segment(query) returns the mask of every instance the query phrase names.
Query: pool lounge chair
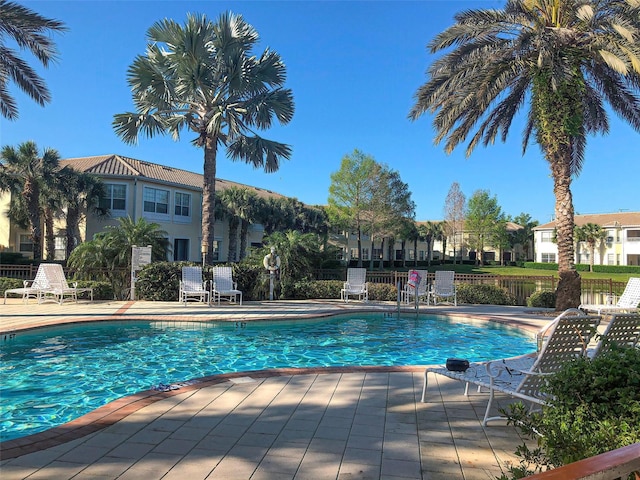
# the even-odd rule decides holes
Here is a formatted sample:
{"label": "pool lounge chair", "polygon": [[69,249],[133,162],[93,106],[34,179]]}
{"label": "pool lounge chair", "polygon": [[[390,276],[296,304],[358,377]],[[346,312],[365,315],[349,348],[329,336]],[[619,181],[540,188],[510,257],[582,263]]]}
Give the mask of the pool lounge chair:
{"label": "pool lounge chair", "polygon": [[212,297],[213,301],[220,305],[221,297],[227,297],[230,303],[235,303],[239,301],[239,305],[242,305],[242,291],[237,289],[237,284],[232,277],[232,267],[215,267],[213,270],[212,293]]}
{"label": "pool lounge chair", "polygon": [[426,300],[428,295],[428,274],[427,270],[409,270],[409,277],[411,277],[412,272],[417,272],[419,278],[419,282],[417,288],[409,282],[406,283],[401,293],[401,301],[407,304],[413,304],[416,300],[416,294],[418,303],[422,300]]}
{"label": "pool lounge chair", "polygon": [[366,302],[368,301],[368,284],[366,281],[366,268],[347,268],[347,278],[341,290],[341,300],[348,303],[349,296],[354,296]]}
{"label": "pool lounge chair", "polygon": [[631,277],[628,282],[623,293],[615,305],[613,303],[609,304],[581,304],[578,308],[585,311],[593,311],[598,314],[612,312],[619,312],[623,311],[630,312],[637,310],[640,304],[640,277]]}
{"label": "pool lounge chair", "polygon": [[207,287],[207,281],[203,281],[202,268],[197,266],[186,266],[182,268],[182,277],[179,286],[179,301],[184,303],[185,307],[188,300],[191,299],[210,304],[210,293]]}
{"label": "pool lounge chair", "polygon": [[599,342],[595,349],[589,352],[589,355],[594,357],[604,353],[612,349],[614,345],[618,347],[636,347],[640,342],[640,313],[631,314],[625,313],[614,313],[611,317],[608,325],[601,337]]}
{"label": "pool lounge chair", "polygon": [[444,367],[430,367],[425,370],[422,401],[426,401],[427,382],[429,372],[466,382],[464,394],[468,395],[468,385],[472,384],[489,389],[489,397],[482,424],[487,427],[488,422],[504,417],[490,417],[495,392],[501,392],[531,403],[532,407],[546,404],[546,400],[541,390],[545,383],[545,376],[558,371],[566,362],[586,354],[587,348],[601,320],[600,315],[587,315],[572,308],[569,312],[564,312],[551,323],[550,333],[537,356],[522,356],[516,358],[474,363],[464,372],[449,371]]}
{"label": "pool lounge chair", "polygon": [[63,304],[66,297],[77,302],[79,293],[89,293],[91,301],[93,298],[93,288],[88,287],[80,288],[77,286],[77,282],[68,282],[62,266],[56,263],[40,264],[44,269],[44,273],[48,280],[49,288],[42,289],[39,293],[38,299],[40,303],[49,300],[55,301],[56,303]]}
{"label": "pool lounge chair", "polygon": [[50,288],[49,278],[46,274],[44,264],[40,264],[33,281],[25,280],[23,282],[23,287],[5,290],[4,295],[4,304],[6,304],[7,295],[10,294],[21,295],[24,303],[27,303],[29,298],[34,298],[39,301],[40,292]]}
{"label": "pool lounge chair", "polygon": [[432,299],[434,305],[437,305],[438,299],[453,299],[454,306],[457,306],[457,297],[456,286],[454,282],[455,272],[453,271],[435,271],[435,278],[428,295],[427,303],[428,305]]}

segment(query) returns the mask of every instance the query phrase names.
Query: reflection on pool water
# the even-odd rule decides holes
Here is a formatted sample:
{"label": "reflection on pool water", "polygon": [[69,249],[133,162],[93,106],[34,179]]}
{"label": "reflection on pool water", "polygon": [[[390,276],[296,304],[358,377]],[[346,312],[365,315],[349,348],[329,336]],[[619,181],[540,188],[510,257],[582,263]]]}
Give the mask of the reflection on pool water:
{"label": "reflection on pool water", "polygon": [[443,363],[447,357],[461,357],[475,361],[519,355],[534,350],[535,344],[531,335],[490,322],[462,323],[440,316],[400,316],[379,314],[355,314],[312,320],[236,323],[232,322],[196,323],[144,321],[104,322],[58,327],[19,333],[0,342],[0,440],[5,441],[45,430],[79,417],[115,399],[151,388],[161,383],[168,384],[220,373],[287,367],[353,366],[372,365],[422,365]]}

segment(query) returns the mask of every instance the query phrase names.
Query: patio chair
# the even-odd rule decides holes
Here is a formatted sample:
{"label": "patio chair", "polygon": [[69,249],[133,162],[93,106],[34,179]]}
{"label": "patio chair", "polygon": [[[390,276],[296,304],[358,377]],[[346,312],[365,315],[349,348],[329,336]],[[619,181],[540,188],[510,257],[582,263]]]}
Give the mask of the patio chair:
{"label": "patio chair", "polygon": [[242,305],[242,291],[237,289],[237,283],[233,280],[231,267],[216,267],[213,269],[212,292],[213,301],[220,305],[221,297],[227,297],[230,303],[237,303],[239,297],[239,305]]}
{"label": "patio chair", "polygon": [[456,286],[454,282],[455,272],[453,271],[435,271],[435,279],[432,285],[427,298],[427,303],[428,305],[432,299],[434,305],[437,305],[438,299],[449,299],[453,298],[453,302],[454,306],[457,306],[457,297]]}
{"label": "patio chair", "polygon": [[598,314],[610,312],[619,312],[624,311],[631,312],[636,310],[640,304],[640,277],[631,277],[626,286],[624,291],[618,300],[616,304],[581,304],[578,308],[585,311],[593,311]]}
{"label": "patio chair", "polygon": [[547,400],[541,390],[546,383],[545,377],[560,370],[565,363],[586,354],[587,346],[595,334],[602,317],[598,315],[587,315],[572,308],[569,312],[564,312],[551,323],[550,333],[536,357],[532,355],[486,362],[472,363],[465,372],[450,371],[443,367],[429,367],[425,370],[422,399],[425,403],[428,373],[433,373],[466,382],[464,394],[468,395],[468,384],[477,385],[479,392],[481,388],[489,388],[489,397],[482,425],[487,426],[488,422],[504,417],[490,417],[495,392],[501,392],[532,403],[532,407],[546,404]]}
{"label": "patio chair", "polygon": [[349,296],[354,296],[366,302],[368,301],[368,284],[366,281],[366,268],[347,268],[347,278],[341,290],[341,300],[348,302]]}
{"label": "patio chair", "polygon": [[[401,301],[407,304],[415,303],[417,297],[418,304],[422,299],[426,299],[428,295],[428,280],[427,276],[428,274],[427,270],[409,270],[409,280],[405,285],[401,293]],[[417,287],[411,280],[411,276],[415,271],[419,277]]]}
{"label": "patio chair", "polygon": [[44,269],[44,273],[48,280],[49,287],[40,290],[38,297],[39,303],[50,300],[60,304],[64,303],[65,298],[69,298],[77,303],[79,293],[89,293],[91,301],[93,298],[93,288],[88,287],[80,288],[77,286],[77,282],[68,282],[62,266],[56,263],[40,264]]}
{"label": "patio chair", "polygon": [[640,342],[640,314],[614,313],[611,317],[608,325],[601,337],[599,342],[594,350],[589,352],[589,355],[594,357],[612,349],[614,345],[618,347],[636,347]]}
{"label": "patio chair", "polygon": [[4,290],[4,304],[6,304],[7,295],[12,294],[21,295],[24,303],[27,303],[29,298],[34,298],[39,300],[39,292],[49,288],[50,287],[49,278],[46,274],[44,264],[40,264],[33,281],[25,280],[23,282],[23,287]]}
{"label": "patio chair", "polygon": [[191,299],[210,304],[210,293],[207,287],[207,281],[203,281],[202,268],[197,266],[184,266],[182,269],[182,277],[179,286],[179,301],[184,303],[185,307],[188,300]]}

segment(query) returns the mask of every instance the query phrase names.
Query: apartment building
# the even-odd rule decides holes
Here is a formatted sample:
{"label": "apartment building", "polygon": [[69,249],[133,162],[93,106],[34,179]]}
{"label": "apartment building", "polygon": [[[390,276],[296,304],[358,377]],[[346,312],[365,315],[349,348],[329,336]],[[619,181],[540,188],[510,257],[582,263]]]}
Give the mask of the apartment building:
{"label": "apartment building", "polygon": [[[79,242],[91,239],[109,225],[117,225],[118,218],[129,216],[135,220],[141,218],[157,223],[167,232],[172,250],[168,260],[201,261],[201,236],[203,175],[176,168],[113,154],[107,155],[67,159],[60,161],[60,167],[68,166],[76,170],[92,174],[100,178],[105,185],[107,193],[104,206],[110,208],[110,216],[107,220],[89,216],[82,221]],[[33,249],[29,233],[10,223],[6,215],[10,199],[8,193],[0,194],[0,210],[3,214],[0,218],[0,250],[20,252],[29,258]],[[217,220],[215,226],[215,256],[217,261],[228,261],[229,226],[227,221]],[[263,198],[283,196],[274,192],[221,179],[216,179],[216,190],[221,191],[232,186],[250,189]],[[65,252],[65,235],[63,222],[55,225],[56,245],[56,259],[63,260]],[[249,232],[248,244],[261,244],[264,231],[261,225],[251,225]]]}
{"label": "apartment building", "polygon": [[[595,214],[575,215],[574,222],[576,226],[582,226],[588,223],[598,224],[606,233],[604,239],[596,244],[593,261],[593,265],[640,265],[640,212],[619,212],[617,213]],[[555,263],[558,259],[557,245],[554,241],[555,235],[555,221],[534,228],[534,237],[536,257],[536,262],[549,263]],[[591,260],[589,249],[585,242],[577,242],[575,250],[575,264],[589,264]]]}

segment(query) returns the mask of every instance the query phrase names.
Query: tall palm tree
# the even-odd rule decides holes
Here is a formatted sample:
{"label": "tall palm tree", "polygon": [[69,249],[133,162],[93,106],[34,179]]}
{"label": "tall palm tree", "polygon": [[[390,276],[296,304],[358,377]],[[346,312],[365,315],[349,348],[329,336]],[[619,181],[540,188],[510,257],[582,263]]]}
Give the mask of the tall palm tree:
{"label": "tall palm tree", "polygon": [[636,129],[640,127],[640,3],[620,0],[508,0],[504,8],[462,11],[455,16],[456,23],[435,37],[428,46],[434,54],[450,47],[454,49],[440,57],[429,68],[427,82],[416,92],[416,103],[408,115],[415,120],[427,112],[435,113],[436,143],[445,140],[445,151],[450,152],[471,135],[467,148],[468,156],[479,143],[490,144],[499,136],[504,142],[516,113],[523,108],[527,109],[527,121],[523,137],[523,151],[532,136],[540,147],[549,165],[554,184],[555,206],[558,234],[559,276],[556,309],[576,308],[580,302],[580,278],[573,263],[574,253],[573,239],[574,211],[571,188],[572,177],[579,174],[583,165],[587,135],[608,132],[609,124],[605,103]]}
{"label": "tall palm tree", "polygon": [[63,32],[67,29],[62,22],[44,17],[27,8],[16,3],[0,0],[0,112],[4,118],[15,121],[18,117],[18,109],[16,101],[9,92],[8,84],[11,79],[20,89],[40,105],[44,105],[51,101],[51,95],[44,81],[29,64],[19,57],[16,51],[6,46],[4,37],[9,37],[22,49],[28,49],[33,56],[46,68],[58,58],[55,44],[50,34],[56,32]]}
{"label": "tall palm tree", "polygon": [[586,242],[589,250],[589,260],[590,272],[593,272],[594,258],[596,244],[602,241],[606,238],[607,232],[601,226],[594,223],[586,223],[586,224],[576,228],[576,239],[578,242],[582,241]]}
{"label": "tall palm tree", "polygon": [[157,134],[171,134],[176,140],[184,128],[196,134],[191,143],[204,149],[204,172],[202,218],[202,238],[205,263],[212,263],[215,215],[215,185],[217,150],[219,145],[226,147],[227,155],[233,160],[241,160],[270,172],[278,171],[281,158],[289,159],[291,151],[287,145],[260,137],[252,128],[268,129],[276,119],[283,125],[291,120],[294,110],[292,91],[281,87],[285,80],[286,68],[279,55],[268,49],[257,56],[251,52],[259,38],[257,31],[240,16],[229,12],[221,15],[215,23],[203,15],[188,15],[184,27],[169,19],[157,22],[147,31],[148,43],[146,54],[137,56],[127,72],[137,111],[115,115],[113,125],[116,132],[126,143],[136,143],[140,134],[152,137]]}
{"label": "tall palm tree", "polygon": [[33,245],[33,260],[42,260],[42,202],[45,196],[40,194],[52,181],[58,168],[60,157],[57,151],[52,149],[45,149],[40,156],[35,142],[28,141],[21,144],[16,148],[7,145],[0,150],[0,190],[9,191],[14,195],[19,195],[26,210],[30,235]]}

